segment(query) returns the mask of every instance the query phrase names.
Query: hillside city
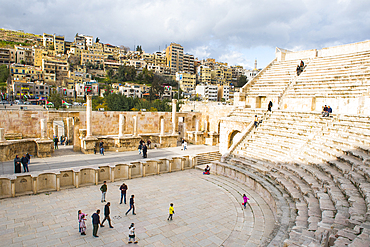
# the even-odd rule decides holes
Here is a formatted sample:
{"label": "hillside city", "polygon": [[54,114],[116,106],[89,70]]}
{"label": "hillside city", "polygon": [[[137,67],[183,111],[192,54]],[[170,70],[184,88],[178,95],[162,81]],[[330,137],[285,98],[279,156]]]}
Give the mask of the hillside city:
{"label": "hillside city", "polygon": [[[0,87],[2,100],[12,101],[17,100],[43,104],[56,98],[49,96],[56,94],[67,104],[71,103],[84,102],[87,95],[103,97],[111,93],[121,94],[127,97],[154,99],[170,99],[174,97],[195,100],[232,102],[234,90],[243,85],[258,73],[256,60],[254,70],[245,69],[241,66],[230,66],[226,63],[210,58],[199,60],[191,54],[186,53],[184,47],[179,44],[172,43],[163,50],[152,53],[146,53],[139,44],[133,52],[126,46],[115,46],[108,43],[104,43],[97,37],[77,33],[72,41],[67,41],[63,35],[49,34],[44,33],[39,35],[4,29],[0,29]],[[176,93],[180,86],[180,94]]]}

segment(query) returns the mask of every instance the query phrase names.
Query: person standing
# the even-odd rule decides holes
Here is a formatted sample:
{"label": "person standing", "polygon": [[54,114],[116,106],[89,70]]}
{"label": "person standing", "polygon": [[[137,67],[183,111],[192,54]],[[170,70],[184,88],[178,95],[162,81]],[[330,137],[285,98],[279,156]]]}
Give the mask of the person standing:
{"label": "person standing", "polygon": [[57,136],[54,136],[54,140],[53,138],[54,144],[54,149],[58,149],[58,143],[59,141]]}
{"label": "person standing", "polygon": [[255,128],[257,128],[259,121],[257,115],[255,115],[254,124]]}
{"label": "person standing", "polygon": [[100,152],[101,155],[104,155],[104,144],[102,140],[99,144]]}
{"label": "person standing", "polygon": [[81,226],[80,228],[81,225],[81,221],[83,215],[84,217],[88,215],[84,213],[83,214],[81,210],[78,210],[78,214],[79,228],[79,232],[81,232]]}
{"label": "person standing", "polygon": [[121,195],[120,204],[122,204],[122,200],[124,197],[124,204],[126,204],[126,194],[128,187],[124,182],[120,187]]}
{"label": "person standing", "polygon": [[184,152],[187,148],[187,142],[185,140],[183,146]]}
{"label": "person standing", "polygon": [[147,158],[147,147],[145,143],[143,143],[143,147],[142,150],[143,154],[143,158]]}
{"label": "person standing", "polygon": [[147,148],[149,148],[150,150],[151,146],[151,140],[149,138],[147,141]]}
{"label": "person standing", "polygon": [[28,164],[30,164],[31,155],[28,153],[26,153],[26,157],[28,160]]}
{"label": "person standing", "polygon": [[21,160],[17,154],[14,160],[15,173],[21,173]]}
{"label": "person standing", "polygon": [[132,239],[136,245],[137,241],[135,241],[135,230],[134,223],[131,223],[130,227],[129,228],[129,239],[128,243],[132,243]]}
{"label": "person standing", "polygon": [[136,215],[135,211],[134,200],[134,195],[131,195],[130,202],[130,206],[129,210],[124,214],[127,215],[131,210],[132,208],[133,211],[133,215]]}
{"label": "person standing", "polygon": [[272,111],[272,107],[273,105],[272,101],[269,101],[268,107],[268,111],[272,112],[270,111]]}
{"label": "person standing", "polygon": [[92,216],[93,232],[93,236],[96,237],[100,237],[97,234],[100,223],[100,218],[99,213],[100,215],[100,210],[98,209]]}
{"label": "person standing", "polygon": [[170,203],[169,212],[169,218],[168,216],[167,220],[172,220],[173,214],[175,213],[173,205],[173,203]]}
{"label": "person standing", "polygon": [[102,193],[101,203],[102,202],[106,202],[105,197],[106,197],[107,187],[106,181],[104,181],[102,187],[101,185],[100,189]]}
{"label": "person standing", "polygon": [[142,145],[140,141],[138,148],[139,152],[139,156],[141,154],[142,150]]}
{"label": "person standing", "polygon": [[27,155],[23,155],[22,159],[21,157],[21,162],[23,166],[24,172],[29,172],[28,165],[28,160],[26,156]]}
{"label": "person standing", "polygon": [[112,224],[111,226],[110,211],[110,202],[108,202],[105,206],[104,211],[104,215],[105,217],[101,223],[101,225],[99,226],[104,227],[104,224],[105,220],[108,220],[109,226],[111,228],[113,228]]}
{"label": "person standing", "polygon": [[85,224],[86,218],[85,220],[85,215],[82,215],[81,218],[80,223],[80,227],[81,235],[86,235],[86,222]]}

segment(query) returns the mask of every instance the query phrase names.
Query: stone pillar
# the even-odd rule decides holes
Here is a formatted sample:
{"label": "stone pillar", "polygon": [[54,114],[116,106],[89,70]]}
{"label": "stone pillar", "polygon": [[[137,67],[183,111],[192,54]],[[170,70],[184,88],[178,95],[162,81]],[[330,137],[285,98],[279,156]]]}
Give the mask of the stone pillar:
{"label": "stone pillar", "polygon": [[137,132],[137,124],[138,126],[137,120],[137,116],[133,116],[133,122],[134,120],[133,127],[133,136],[136,137],[138,133]]}
{"label": "stone pillar", "polygon": [[56,190],[59,191],[60,191],[60,178],[61,174],[57,174],[56,177]]}
{"label": "stone pillar", "polygon": [[86,114],[86,128],[87,132],[86,137],[88,138],[92,136],[91,127],[92,108],[92,96],[90,95],[87,96]]}
{"label": "stone pillar", "polygon": [[80,151],[81,151],[81,141],[79,137],[80,122],[78,118],[76,118],[74,122],[74,127],[73,132],[74,130],[73,137],[73,151],[77,152]]}
{"label": "stone pillar", "polygon": [[56,124],[54,124],[53,129],[54,130],[53,135],[57,137],[59,137],[58,134],[58,130],[59,126]]}
{"label": "stone pillar", "polygon": [[53,121],[48,120],[47,122],[47,126],[46,131],[47,129],[47,135],[48,139],[52,139],[54,134]]}
{"label": "stone pillar", "polygon": [[186,139],[187,138],[186,131],[186,124],[184,121],[183,126],[183,138]]}
{"label": "stone pillar", "polygon": [[5,142],[6,141],[5,138],[5,129],[4,128],[0,128],[0,142]]}
{"label": "stone pillar", "polygon": [[120,114],[119,117],[119,137],[123,137],[124,133],[124,123],[125,125],[124,120],[124,114]]}
{"label": "stone pillar", "polygon": [[198,132],[199,130],[199,120],[197,118],[196,123],[196,130],[194,131]]}
{"label": "stone pillar", "polygon": [[115,180],[115,167],[110,167],[111,173],[111,182],[114,182]]}
{"label": "stone pillar", "polygon": [[41,134],[41,138],[42,140],[47,139],[47,123],[46,119],[41,119],[40,122]]}
{"label": "stone pillar", "polygon": [[176,111],[177,99],[173,99],[172,102],[172,123],[173,129],[172,134],[175,134],[176,132]]}
{"label": "stone pillar", "polygon": [[204,132],[207,132],[207,126],[208,128],[207,123],[207,121],[205,119],[204,123],[204,127],[203,125],[204,129]]}
{"label": "stone pillar", "polygon": [[161,128],[160,135],[164,135],[165,131],[164,120],[162,117],[160,124],[161,124]]}

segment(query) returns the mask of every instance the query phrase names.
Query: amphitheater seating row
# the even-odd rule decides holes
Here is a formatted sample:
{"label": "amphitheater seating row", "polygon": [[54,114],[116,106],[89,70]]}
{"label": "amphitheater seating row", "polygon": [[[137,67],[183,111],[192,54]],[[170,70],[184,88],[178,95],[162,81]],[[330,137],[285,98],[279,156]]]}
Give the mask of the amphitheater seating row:
{"label": "amphitheater seating row", "polygon": [[276,184],[281,185],[294,201],[297,214],[295,226],[291,230],[285,244],[293,246],[321,242],[325,238],[331,246],[353,245],[362,243],[369,244],[370,240],[363,234],[369,234],[370,224],[370,175],[369,118],[360,116],[351,116],[347,115],[324,118],[319,114],[281,111],[276,111],[259,126],[252,135],[243,140],[227,160],[228,164],[262,174],[274,180]]}

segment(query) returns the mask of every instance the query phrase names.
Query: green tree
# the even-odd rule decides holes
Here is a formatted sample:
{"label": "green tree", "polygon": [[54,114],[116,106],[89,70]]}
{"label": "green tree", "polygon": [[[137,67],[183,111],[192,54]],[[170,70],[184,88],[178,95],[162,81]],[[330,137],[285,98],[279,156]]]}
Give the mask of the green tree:
{"label": "green tree", "polygon": [[48,97],[48,101],[52,102],[53,103],[55,108],[58,109],[59,109],[62,104],[62,98],[60,94],[57,92],[55,91],[51,93]]}
{"label": "green tree", "polygon": [[7,66],[3,64],[4,65],[0,65],[0,83],[6,83],[8,78],[10,74],[9,70]]}
{"label": "green tree", "polygon": [[239,77],[235,86],[238,87],[243,87],[248,81],[247,77],[243,75],[239,76]]}

